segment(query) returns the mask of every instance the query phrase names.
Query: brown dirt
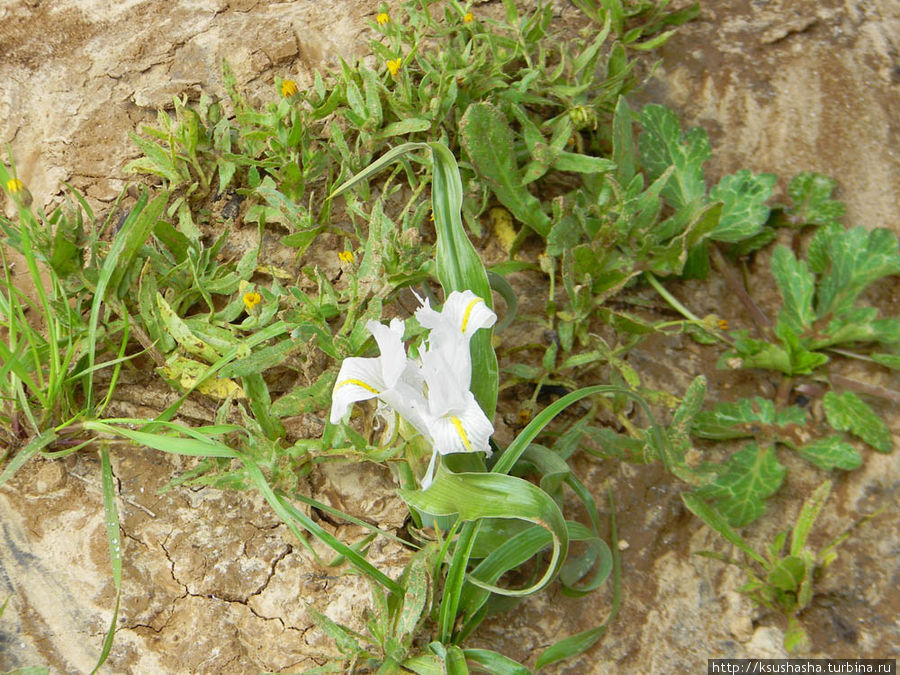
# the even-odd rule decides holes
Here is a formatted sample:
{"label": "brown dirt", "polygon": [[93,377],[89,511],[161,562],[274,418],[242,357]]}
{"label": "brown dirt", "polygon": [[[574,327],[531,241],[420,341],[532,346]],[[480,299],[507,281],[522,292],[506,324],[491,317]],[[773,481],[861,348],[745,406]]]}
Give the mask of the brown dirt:
{"label": "brown dirt", "polygon": [[[271,99],[275,74],[308,85],[314,70],[365,54],[365,20],[373,18],[371,3],[273,3],[253,0],[180,3],[140,0],[116,3],[13,0],[0,9],[0,142],[7,143],[38,205],[58,201],[62,180],[86,191],[101,214],[126,182],[122,166],[137,153],[127,136],[180,93],[222,92],[219,60],[227,55],[242,87],[262,100]],[[708,171],[710,181],[740,168],[778,173],[782,189],[796,170],[818,170],[839,179],[849,225],[900,227],[896,218],[900,192],[897,128],[900,9],[892,2],[709,1],[699,21],[686,26],[659,52],[664,61],[640,97],[673,105],[688,125],[701,124],[710,132],[715,154]],[[119,489],[125,566],[119,629],[106,671],[123,673],[304,671],[336,649],[311,622],[309,606],[359,628],[369,595],[364,579],[319,564],[257,495],[202,488],[159,489],[192,462],[143,449],[116,446],[112,455]],[[575,464],[600,503],[606,484],[614,490],[624,563],[624,604],[620,617],[598,647],[551,671],[563,673],[646,673],[701,672],[708,657],[782,656],[783,623],[736,593],[742,575],[714,561],[690,555],[700,549],[724,550],[720,540],[682,508],[676,481],[655,467],[638,467],[582,457]],[[44,664],[56,672],[90,672],[112,614],[113,599],[96,456],[86,452],[58,461],[33,461],[0,491],[0,598],[12,597],[0,621],[0,670]],[[835,477],[836,488],[812,541],[821,545],[858,517],[888,503],[893,506],[850,538],[802,618],[816,644],[809,656],[896,657],[900,603],[900,453],[881,455],[866,450],[863,469]],[[527,662],[559,637],[600,624],[610,607],[610,588],[577,601],[552,590],[485,624],[474,640]],[[709,376],[711,400],[772,391],[762,379],[713,369],[713,352],[678,337],[646,342],[630,356],[649,386],[680,393],[697,373]],[[404,511],[386,469],[331,464],[297,489],[390,529],[398,528]],[[760,543],[787,526],[821,475],[792,461],[787,484],[751,537]],[[739,325],[749,322],[723,286],[680,286],[673,291],[699,315],[714,311]],[[375,542],[369,559],[395,577],[407,558],[399,546]],[[319,522],[348,542],[364,536],[359,527],[332,524]],[[139,397],[120,404],[123,415],[162,407]],[[887,288],[880,299],[898,313],[899,290]],[[897,439],[900,411],[881,409]],[[760,258],[751,277],[763,288],[767,263]],[[873,379],[852,364],[837,364],[844,374]],[[204,420],[209,413],[201,409],[186,414]]]}

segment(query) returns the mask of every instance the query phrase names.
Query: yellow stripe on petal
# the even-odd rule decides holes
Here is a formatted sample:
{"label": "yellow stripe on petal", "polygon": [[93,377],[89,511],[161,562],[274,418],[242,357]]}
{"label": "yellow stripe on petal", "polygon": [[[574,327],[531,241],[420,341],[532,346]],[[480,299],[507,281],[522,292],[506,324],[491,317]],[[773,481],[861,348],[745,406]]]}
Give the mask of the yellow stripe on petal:
{"label": "yellow stripe on petal", "polygon": [[360,380],[350,378],[337,383],[335,386],[335,391],[343,386],[348,385],[355,385],[363,388],[371,392],[376,395],[380,395],[380,392],[371,386],[364,382]]}
{"label": "yellow stripe on petal", "polygon": [[466,329],[471,313],[475,306],[479,303],[484,302],[481,298],[477,297],[468,303],[463,315],[461,331],[465,333]]}
{"label": "yellow stripe on petal", "polygon": [[468,439],[467,434],[461,421],[458,417],[452,416],[450,420],[456,429],[463,443],[463,444],[467,451],[472,451],[471,445]]}

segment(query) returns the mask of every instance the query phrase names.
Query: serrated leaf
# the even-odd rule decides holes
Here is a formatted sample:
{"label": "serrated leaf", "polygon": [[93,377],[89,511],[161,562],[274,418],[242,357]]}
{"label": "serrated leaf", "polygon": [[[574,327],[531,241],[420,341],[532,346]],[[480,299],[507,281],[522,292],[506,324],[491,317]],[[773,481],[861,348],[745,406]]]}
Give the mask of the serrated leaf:
{"label": "serrated leaf", "polygon": [[714,500],[718,509],[733,527],[741,527],[748,524],[760,516],[765,511],[765,499],[774,493],[780,486],[787,470],[778,462],[773,447],[760,447],[753,441],[732,456],[725,466],[725,470],[709,485],[703,487],[697,492],[700,496]]}
{"label": "serrated leaf", "polygon": [[677,209],[699,202],[705,196],[706,188],[702,165],[712,154],[706,131],[698,127],[682,133],[680,122],[674,112],[665,106],[650,104],[642,109],[640,117],[643,130],[638,141],[642,163],[652,180],[661,175],[670,166],[676,167],[663,192],[663,197]]}
{"label": "serrated leaf", "polygon": [[[735,403],[723,402],[717,403],[711,411],[702,412],[697,414],[692,425],[692,433],[703,438],[718,439],[722,440],[776,433],[778,428],[784,428],[790,425],[804,425],[806,421],[806,413],[796,405],[776,411],[773,401],[759,397],[749,399],[742,399]],[[771,431],[765,427],[775,427]]]}
{"label": "serrated leaf", "polygon": [[830,390],[825,395],[823,402],[827,420],[832,427],[839,431],[848,431],[864,441],[880,452],[889,453],[892,449],[892,443],[891,434],[884,422],[868,405],[853,392],[845,392],[839,395]]}
{"label": "serrated leaf", "polygon": [[845,209],[843,202],[831,200],[830,197],[837,184],[834,180],[823,175],[811,172],[803,172],[793,178],[788,189],[788,193],[794,204],[793,213],[790,221],[797,225],[827,225],[836,223],[844,215]]}
{"label": "serrated leaf", "polygon": [[862,463],[862,458],[856,449],[837,435],[820,439],[796,448],[795,452],[811,463],[823,469],[828,470],[834,469],[851,470],[858,468]]}
{"label": "serrated leaf", "polygon": [[830,322],[821,336],[815,336],[810,341],[810,347],[814,349],[821,349],[829,346],[857,342],[878,342],[884,344],[888,344],[900,342],[900,319],[894,318],[877,319],[878,311],[875,307],[857,307]]}
{"label": "serrated leaf", "polygon": [[815,319],[815,313],[813,307],[813,298],[815,291],[815,278],[804,261],[798,261],[786,246],[780,245],[774,249],[771,264],[772,272],[782,297],[783,305],[777,321],[785,324],[797,335],[802,335]]}
{"label": "serrated leaf", "polygon": [[755,174],[745,169],[724,177],[719,183],[710,190],[709,199],[723,201],[723,209],[719,223],[710,235],[712,239],[725,242],[735,242],[747,239],[758,234],[769,217],[770,209],[764,204],[771,196],[776,180],[775,174]]}
{"label": "serrated leaf", "polygon": [[900,256],[896,234],[886,228],[880,228],[867,232],[862,226],[830,237],[827,243],[827,251],[830,265],[819,285],[816,310],[819,317],[824,317],[830,314],[837,316],[853,309],[853,305],[860,293],[871,283],[885,276],[900,274]]}

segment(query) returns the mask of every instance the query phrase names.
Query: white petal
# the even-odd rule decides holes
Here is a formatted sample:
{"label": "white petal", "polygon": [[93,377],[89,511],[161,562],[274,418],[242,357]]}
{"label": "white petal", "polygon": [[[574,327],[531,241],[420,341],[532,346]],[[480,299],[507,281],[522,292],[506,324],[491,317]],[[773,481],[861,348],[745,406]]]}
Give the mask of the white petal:
{"label": "white petal", "polygon": [[389,327],[378,322],[371,320],[365,325],[375,338],[381,353],[381,365],[384,381],[388,387],[392,387],[398,382],[406,368],[407,361],[406,352],[402,342],[404,330],[404,322],[398,319],[393,319]]}
{"label": "white petal", "polygon": [[440,313],[431,308],[430,303],[426,298],[423,305],[416,312],[416,317],[420,324],[425,328],[442,330],[446,329],[461,333],[470,338],[478,329],[492,326],[496,321],[496,315],[487,305],[485,301],[470,290],[452,292],[445,302],[443,308]]}
{"label": "white petal", "polygon": [[472,336],[478,329],[493,326],[497,319],[496,315],[487,305],[485,301],[470,290],[461,292],[453,291],[445,302],[441,314],[443,321],[468,337]]}
{"label": "white petal", "polygon": [[426,490],[432,484],[433,480],[435,465],[438,452],[433,452],[428,466],[421,482],[421,489]]}
{"label": "white petal", "polygon": [[434,442],[434,448],[441,454],[447,454],[463,452],[485,452],[490,455],[489,439],[493,431],[493,426],[475,400],[473,395],[469,392],[468,400],[464,409],[458,415],[448,415],[438,418],[432,418],[430,425]]}
{"label": "white petal", "polygon": [[469,391],[471,368],[467,344],[458,345],[456,350],[447,349],[454,341],[449,341],[444,349],[430,349],[421,355],[422,373],[427,386],[428,412],[435,417],[442,417],[449,414],[460,414],[467,406],[467,397],[471,395]]}
{"label": "white petal", "polygon": [[400,382],[395,388],[386,390],[379,397],[383,402],[393,409],[428,440],[432,440],[431,430],[428,421],[428,403],[421,390],[411,386],[405,382]]}
{"label": "white petal", "polygon": [[368,358],[352,357],[344,360],[341,366],[332,394],[332,406],[330,418],[331,422],[336,424],[344,417],[353,403],[370,399],[381,394],[386,388],[386,384],[383,379],[381,359],[377,358]]}

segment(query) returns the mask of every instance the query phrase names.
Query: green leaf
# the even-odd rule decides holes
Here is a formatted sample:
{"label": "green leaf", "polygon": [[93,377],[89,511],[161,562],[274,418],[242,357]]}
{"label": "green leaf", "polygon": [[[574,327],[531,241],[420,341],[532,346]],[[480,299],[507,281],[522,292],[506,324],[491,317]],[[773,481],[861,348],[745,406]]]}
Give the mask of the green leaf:
{"label": "green leaf", "polygon": [[771,195],[777,179],[776,174],[754,174],[747,170],[741,170],[734,174],[725,176],[719,183],[710,190],[709,199],[723,201],[723,208],[720,222],[710,235],[712,239],[725,242],[735,242],[747,239],[758,234],[768,219],[770,210],[765,204]]}
{"label": "green leaf", "polygon": [[517,662],[493,650],[481,649],[464,649],[463,652],[467,661],[477,665],[493,675],[531,675],[529,669]]}
{"label": "green leaf", "polygon": [[796,592],[798,589],[805,575],[805,566],[801,558],[794,556],[787,556],[779,561],[769,572],[767,578],[767,583],[780,590],[788,592]]}
{"label": "green leaf", "polygon": [[882,365],[895,370],[900,369],[900,355],[896,354],[878,353],[872,353],[870,356],[874,361]]}
{"label": "green leaf", "polygon": [[636,155],[632,127],[634,120],[633,114],[624,97],[620,96],[617,103],[613,121],[613,160],[616,166],[616,180],[623,185],[628,185],[634,177],[637,171],[636,166]]}
{"label": "green leaf", "polygon": [[160,317],[169,333],[182,348],[190,354],[200,357],[209,363],[214,363],[220,356],[216,349],[195,335],[188,326],[174,311],[159,292],[155,296]]}
{"label": "green leaf", "polygon": [[891,230],[880,228],[868,232],[861,226],[831,237],[826,244],[830,266],[820,283],[818,295],[817,312],[818,317],[824,317],[830,314],[837,316],[850,311],[859,294],[871,283],[885,276],[900,274],[900,259],[897,237]]}
{"label": "green leaf", "polygon": [[788,189],[788,193],[794,204],[790,221],[796,225],[825,225],[836,224],[844,214],[845,208],[842,202],[831,200],[830,197],[837,184],[835,181],[823,175],[811,172],[803,172],[793,178]]}
{"label": "green leaf", "polygon": [[398,614],[394,634],[401,639],[407,636],[412,637],[421,618],[428,596],[428,577],[426,561],[421,557],[417,556],[410,562],[405,575],[406,582],[402,606]]}
{"label": "green leaf", "polygon": [[732,526],[741,527],[748,524],[760,516],[765,510],[765,499],[774,493],[780,487],[786,472],[785,467],[778,463],[773,447],[760,447],[754,442],[750,442],[744,448],[733,455],[726,464],[723,472],[710,484],[698,490],[696,494],[715,501],[718,509]]}
{"label": "green leaf", "polygon": [[742,399],[735,403],[725,402],[717,403],[712,410],[698,413],[694,419],[691,429],[692,433],[703,438],[722,440],[758,436],[770,436],[778,434],[778,430],[793,425],[803,426],[806,422],[806,415],[802,408],[795,406],[776,411],[773,401],[760,397]]}
{"label": "green leaf", "polygon": [[823,403],[827,420],[834,429],[841,431],[848,431],[864,441],[880,452],[889,453],[892,449],[892,441],[891,434],[884,422],[868,405],[853,392],[845,392],[840,395],[830,391],[825,394]]}
{"label": "green leaf", "polygon": [[825,470],[837,469],[848,470],[853,470],[862,465],[862,457],[854,447],[839,436],[835,435],[814,441],[794,449],[798,454],[811,463]]}
{"label": "green leaf", "polygon": [[806,545],[807,538],[814,522],[828,498],[832,484],[830,480],[826,480],[806,499],[793,529],[790,554],[794,556],[799,556]]}
{"label": "green leaf", "polygon": [[812,324],[816,317],[813,308],[813,298],[815,290],[815,278],[804,261],[798,261],[787,247],[780,245],[774,249],[771,264],[772,272],[782,297],[783,305],[777,320],[784,324],[798,336],[803,334]]}
{"label": "green leaf", "polygon": [[516,160],[512,132],[504,115],[499,109],[488,103],[474,103],[468,108],[460,121],[460,140],[477,172],[491,188],[499,200],[519,220],[533,229],[545,239],[552,228],[550,219],[542,210],[540,201],[530,194],[524,185]]}
{"label": "green leaf", "polygon": [[336,377],[336,371],[324,371],[313,384],[305,387],[297,387],[273,402],[272,409],[272,415],[279,418],[317,411],[327,408],[330,404],[332,391]]}
{"label": "green leaf", "polygon": [[462,521],[474,521],[485,518],[509,518],[533,522],[548,530],[553,538],[553,549],[548,567],[541,579],[531,586],[524,589],[505,589],[470,577],[471,583],[494,593],[511,596],[525,596],[536,592],[548,584],[556,575],[565,559],[568,548],[568,534],[565,521],[556,503],[541,489],[522,479],[498,473],[467,473],[453,474],[445,469],[442,464],[432,485],[426,491],[399,489],[399,494],[409,505],[426,513],[438,516],[457,514]]}
{"label": "green leaf", "polygon": [[[429,143],[433,158],[432,185],[432,201],[437,237],[435,252],[437,275],[446,295],[454,291],[470,290],[485,301],[488,307],[493,307],[491,288],[483,262],[465,232],[461,219],[462,197],[462,185],[458,166],[452,153],[443,143]],[[470,344],[473,370],[478,376],[473,378],[472,391],[489,420],[493,420],[496,409],[498,390],[498,364],[492,341],[492,330],[482,329],[473,336]]]}
{"label": "green leaf", "polygon": [[734,531],[722,514],[695,494],[688,494],[682,493],[682,499],[686,507],[729,542],[741,550],[752,559],[764,565],[766,564],[765,558],[752,549],[749,545],[739,534]]}
{"label": "green leaf", "polygon": [[712,155],[706,131],[701,128],[693,128],[683,135],[680,123],[674,112],[665,106],[650,104],[642,109],[640,117],[644,130],[638,141],[642,163],[653,180],[661,175],[671,166],[675,168],[663,192],[664,198],[676,209],[699,203],[705,197],[706,189],[702,165]]}

